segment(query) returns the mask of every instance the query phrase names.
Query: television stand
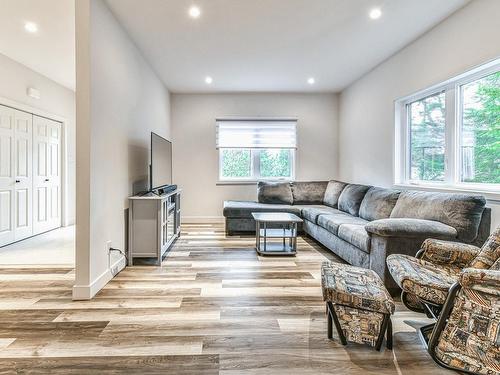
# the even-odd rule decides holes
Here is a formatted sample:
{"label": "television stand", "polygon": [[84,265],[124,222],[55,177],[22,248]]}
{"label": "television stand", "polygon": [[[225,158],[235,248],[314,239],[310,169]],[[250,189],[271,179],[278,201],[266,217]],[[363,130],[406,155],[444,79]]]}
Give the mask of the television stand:
{"label": "television stand", "polygon": [[129,198],[129,235],[128,258],[128,265],[132,267],[134,258],[156,258],[156,264],[160,266],[164,255],[180,235],[180,216],[181,212],[180,207],[181,189],[177,189],[173,191],[162,195],[151,192],[144,195],[137,195]]}

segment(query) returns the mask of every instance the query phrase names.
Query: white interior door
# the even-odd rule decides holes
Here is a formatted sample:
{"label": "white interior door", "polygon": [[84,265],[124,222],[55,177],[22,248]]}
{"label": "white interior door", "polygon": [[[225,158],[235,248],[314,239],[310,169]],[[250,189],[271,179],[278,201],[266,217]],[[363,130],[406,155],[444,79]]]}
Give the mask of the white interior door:
{"label": "white interior door", "polygon": [[14,240],[19,240],[33,235],[32,218],[33,218],[32,207],[32,176],[32,154],[33,150],[32,145],[32,121],[33,115],[28,113],[16,110],[14,118],[14,132],[15,136],[14,147],[14,217]]}
{"label": "white interior door", "polygon": [[34,115],[33,118],[33,230],[35,235],[61,226],[61,123]]}
{"label": "white interior door", "polygon": [[14,160],[15,126],[15,110],[0,105],[0,246],[7,244],[15,240],[14,229],[14,222],[15,218],[14,211],[14,202],[15,186],[14,173],[15,165]]}

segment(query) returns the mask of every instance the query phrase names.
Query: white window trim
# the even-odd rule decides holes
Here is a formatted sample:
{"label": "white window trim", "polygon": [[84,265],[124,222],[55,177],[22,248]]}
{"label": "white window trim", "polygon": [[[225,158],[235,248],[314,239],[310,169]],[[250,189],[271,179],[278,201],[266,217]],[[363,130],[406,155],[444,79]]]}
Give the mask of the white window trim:
{"label": "white window trim", "polygon": [[[425,189],[433,190],[475,192],[482,193],[490,199],[495,200],[500,200],[500,184],[469,183],[460,181],[460,168],[461,164],[460,147],[460,134],[462,122],[460,88],[464,85],[500,70],[500,57],[451,79],[395,101],[395,127],[394,150],[394,183],[396,187],[407,188],[421,187]],[[446,113],[445,118],[446,122],[445,145],[445,177],[443,182],[411,180],[409,175],[410,151],[409,114],[407,109],[409,104],[441,92],[445,92]]]}
{"label": "white window trim", "polygon": [[296,158],[296,149],[289,149],[291,153],[291,177],[275,178],[270,178],[260,177],[260,161],[259,157],[260,149],[256,148],[252,149],[244,149],[251,151],[251,176],[247,178],[248,177],[241,177],[231,178],[222,176],[222,162],[221,151],[229,148],[222,148],[218,150],[218,179],[217,184],[220,185],[244,185],[248,184],[252,185],[257,183],[260,181],[279,182],[280,181],[291,181],[295,180]]}

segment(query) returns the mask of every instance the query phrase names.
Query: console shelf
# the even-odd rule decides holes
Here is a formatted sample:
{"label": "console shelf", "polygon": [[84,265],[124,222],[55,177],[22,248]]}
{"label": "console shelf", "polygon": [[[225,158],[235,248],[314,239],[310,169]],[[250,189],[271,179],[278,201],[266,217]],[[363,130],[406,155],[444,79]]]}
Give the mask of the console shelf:
{"label": "console shelf", "polygon": [[173,243],[180,235],[180,200],[181,190],[178,189],[174,191],[160,196],[154,194],[142,196],[134,196],[129,198],[130,202],[129,213],[129,236],[128,265],[131,266],[135,258],[156,258],[156,265],[161,265],[162,259]]}

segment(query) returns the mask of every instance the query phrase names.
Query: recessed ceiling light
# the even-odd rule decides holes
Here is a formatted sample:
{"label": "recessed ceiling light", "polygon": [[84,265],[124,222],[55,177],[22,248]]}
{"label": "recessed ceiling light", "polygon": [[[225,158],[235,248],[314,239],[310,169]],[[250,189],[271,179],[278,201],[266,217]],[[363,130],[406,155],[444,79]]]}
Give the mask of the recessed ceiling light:
{"label": "recessed ceiling light", "polygon": [[38,31],[38,27],[36,23],[32,22],[26,22],[24,26],[25,30],[30,33],[36,33]]}
{"label": "recessed ceiling light", "polygon": [[188,12],[190,17],[193,18],[197,18],[201,15],[201,11],[199,7],[194,5],[190,7]]}
{"label": "recessed ceiling light", "polygon": [[205,83],[208,84],[212,84],[213,80],[212,77],[208,76],[206,77],[205,78]]}
{"label": "recessed ceiling light", "polygon": [[370,11],[369,16],[372,19],[377,19],[381,17],[382,13],[380,9],[381,8],[374,8]]}
{"label": "recessed ceiling light", "polygon": [[308,78],[307,83],[311,85],[315,84],[315,79],[313,77],[309,77],[311,78]]}

